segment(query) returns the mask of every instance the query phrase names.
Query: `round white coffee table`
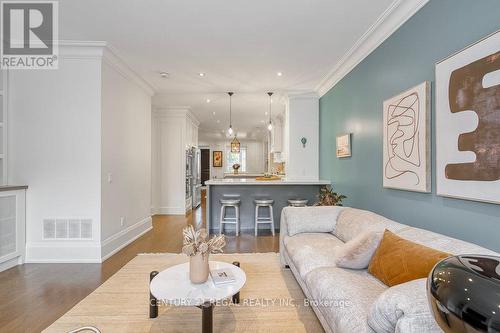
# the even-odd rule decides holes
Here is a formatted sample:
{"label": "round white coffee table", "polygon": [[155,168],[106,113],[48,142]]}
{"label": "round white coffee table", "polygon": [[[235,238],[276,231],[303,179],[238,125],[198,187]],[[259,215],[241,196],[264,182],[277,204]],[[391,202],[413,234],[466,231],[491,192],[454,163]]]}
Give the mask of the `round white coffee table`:
{"label": "round white coffee table", "polygon": [[235,262],[231,264],[223,262],[209,261],[210,270],[223,269],[229,269],[235,277],[235,281],[230,283],[215,286],[210,275],[206,282],[201,284],[194,284],[190,282],[189,275],[189,262],[170,267],[161,272],[153,271],[150,275],[150,318],[156,318],[158,314],[158,304],[166,304],[178,306],[196,306],[202,309],[202,333],[211,333],[213,328],[213,307],[216,302],[232,297],[233,303],[239,303],[239,292],[246,282],[246,276],[243,270],[239,266],[239,262]]}

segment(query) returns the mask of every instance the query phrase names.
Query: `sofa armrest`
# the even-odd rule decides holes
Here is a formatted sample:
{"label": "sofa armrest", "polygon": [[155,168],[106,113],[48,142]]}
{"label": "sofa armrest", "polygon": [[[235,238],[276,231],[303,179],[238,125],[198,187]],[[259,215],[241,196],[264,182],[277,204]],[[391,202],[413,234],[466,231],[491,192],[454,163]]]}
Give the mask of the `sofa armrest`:
{"label": "sofa armrest", "polygon": [[284,244],[284,238],[289,235],[288,234],[287,220],[286,219],[287,214],[285,214],[285,210],[289,209],[289,207],[284,207],[282,210],[280,220],[279,244],[280,262],[282,267],[284,267],[288,264],[285,257],[284,253],[285,249]]}
{"label": "sofa armrest", "polygon": [[377,299],[372,306],[368,318],[368,324],[376,333],[417,333],[424,332],[435,333],[442,332],[435,320],[431,311],[427,297],[426,288],[426,278],[422,278],[397,285],[387,289]]}

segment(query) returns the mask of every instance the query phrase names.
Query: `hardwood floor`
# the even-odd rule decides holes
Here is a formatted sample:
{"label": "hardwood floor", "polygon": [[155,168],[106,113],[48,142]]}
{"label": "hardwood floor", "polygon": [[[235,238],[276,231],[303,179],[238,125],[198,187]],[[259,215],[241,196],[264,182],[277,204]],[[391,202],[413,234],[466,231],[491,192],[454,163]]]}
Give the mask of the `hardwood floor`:
{"label": "hardwood floor", "polygon": [[[12,333],[21,332],[39,332],[44,329],[88,295],[139,253],[149,253],[168,252],[179,253],[182,246],[181,229],[188,225],[205,226],[205,199],[203,195],[202,204],[199,208],[185,216],[153,216],[153,230],[147,233],[117,253],[101,264],[27,264],[15,267],[0,273],[0,332]],[[228,235],[225,253],[268,252],[277,252],[279,244],[279,235],[273,236],[266,234],[256,237],[250,234],[243,234],[238,237]]]}

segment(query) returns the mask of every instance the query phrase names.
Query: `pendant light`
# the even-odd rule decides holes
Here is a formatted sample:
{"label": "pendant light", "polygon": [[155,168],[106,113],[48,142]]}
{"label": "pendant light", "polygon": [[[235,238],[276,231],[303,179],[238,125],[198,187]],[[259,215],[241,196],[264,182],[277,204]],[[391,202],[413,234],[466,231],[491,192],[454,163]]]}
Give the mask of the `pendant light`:
{"label": "pendant light", "polygon": [[269,96],[269,122],[267,128],[270,132],[271,131],[273,127],[272,124],[271,108],[272,102],[272,98],[273,92],[269,92],[267,93]]}
{"label": "pendant light", "polygon": [[229,92],[227,93],[229,96],[229,104],[230,108],[229,113],[229,125],[228,134],[231,136],[233,133],[234,132],[232,128],[232,98],[233,92]]}
{"label": "pendant light", "polygon": [[228,132],[229,136],[233,135],[234,132],[234,137],[232,141],[231,142],[231,152],[234,153],[240,153],[240,143],[236,136],[236,134],[233,129],[232,126],[232,95],[235,93],[231,92],[228,92],[228,94],[230,98],[230,122]]}
{"label": "pendant light", "polygon": [[240,153],[240,143],[238,139],[237,139],[235,135],[233,139],[231,142],[231,152],[234,153]]}

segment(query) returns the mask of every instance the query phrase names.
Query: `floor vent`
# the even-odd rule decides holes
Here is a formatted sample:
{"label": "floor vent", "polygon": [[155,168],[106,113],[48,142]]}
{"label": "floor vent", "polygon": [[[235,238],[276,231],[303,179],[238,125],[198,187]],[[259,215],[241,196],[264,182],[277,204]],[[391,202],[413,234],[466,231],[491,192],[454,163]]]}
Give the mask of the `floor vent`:
{"label": "floor vent", "polygon": [[79,219],[69,218],[67,219],[58,218],[54,219],[43,219],[43,240],[92,240],[93,237],[92,232],[92,219]]}

